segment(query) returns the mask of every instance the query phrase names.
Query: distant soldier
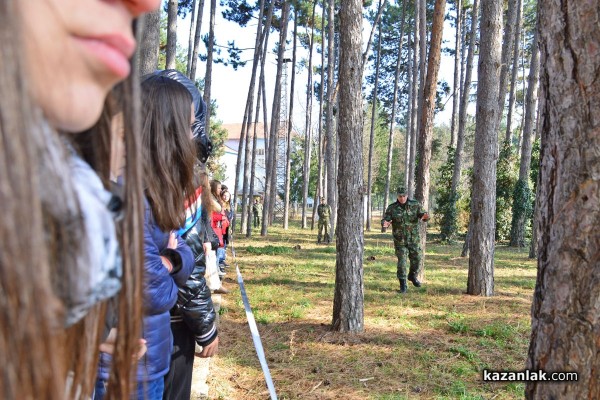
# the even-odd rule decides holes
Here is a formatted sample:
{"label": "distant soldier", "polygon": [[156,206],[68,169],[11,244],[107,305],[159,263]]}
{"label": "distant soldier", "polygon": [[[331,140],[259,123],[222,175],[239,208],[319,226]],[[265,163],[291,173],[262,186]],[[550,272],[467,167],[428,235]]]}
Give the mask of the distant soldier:
{"label": "distant soldier", "polygon": [[260,202],[258,198],[256,198],[252,208],[253,212],[253,223],[254,227],[259,227],[261,224],[261,217],[263,210],[263,206]]}
{"label": "distant soldier", "polygon": [[[320,200],[320,204],[317,208],[317,213],[319,218],[318,223],[318,243],[320,244],[323,237],[324,237],[325,243],[329,244],[331,242],[331,238],[329,232],[330,221],[331,211],[331,207],[325,202],[325,198],[321,196]],[[324,236],[322,235],[324,231]]]}
{"label": "distant soldier", "polygon": [[[397,266],[397,277],[400,283],[400,293],[406,293],[407,289],[407,279],[412,282],[415,287],[421,287],[421,282],[417,279],[421,258],[421,253],[419,229],[418,224],[420,220],[425,222],[429,220],[429,215],[416,200],[408,199],[406,188],[404,186],[400,186],[397,191],[397,201],[389,205],[386,210],[382,222],[382,227],[386,228],[392,225],[392,230],[395,249],[395,253],[398,259]],[[407,278],[406,271],[406,254],[410,261],[410,269]]]}

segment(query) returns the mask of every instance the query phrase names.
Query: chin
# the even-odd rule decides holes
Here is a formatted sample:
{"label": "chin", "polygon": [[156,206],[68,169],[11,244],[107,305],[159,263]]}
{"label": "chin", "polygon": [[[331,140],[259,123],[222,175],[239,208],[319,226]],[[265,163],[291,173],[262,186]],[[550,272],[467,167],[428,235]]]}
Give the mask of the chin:
{"label": "chin", "polygon": [[102,112],[107,91],[95,90],[92,94],[89,90],[84,94],[74,95],[65,107],[58,107],[49,114],[49,121],[55,128],[61,131],[71,133],[76,133],[84,131],[92,127],[99,119]]}

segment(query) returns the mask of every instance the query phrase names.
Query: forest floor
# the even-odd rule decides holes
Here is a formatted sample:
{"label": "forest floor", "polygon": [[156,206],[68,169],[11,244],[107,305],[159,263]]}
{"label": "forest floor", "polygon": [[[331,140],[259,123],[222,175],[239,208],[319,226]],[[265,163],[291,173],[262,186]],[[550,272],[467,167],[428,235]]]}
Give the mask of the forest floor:
{"label": "forest floor", "polygon": [[[487,298],[465,295],[469,259],[459,257],[462,244],[446,245],[436,243],[435,235],[429,235],[426,254],[424,287],[416,288],[409,283],[409,293],[402,295],[397,292],[396,261],[390,233],[365,232],[364,273],[364,333],[352,335],[331,332],[335,276],[335,245],[316,245],[316,231],[300,230],[295,222],[288,231],[272,226],[268,238],[260,237],[256,229],[251,240],[238,235],[235,244],[237,259],[262,340],[270,370],[279,399],[522,399],[524,383],[483,383],[481,370],[524,370],[530,334],[530,310],[536,275],[536,261],[528,259],[528,251],[498,245],[495,254],[495,296]],[[219,335],[220,339],[219,353],[211,362],[208,382],[210,399],[268,399],[269,395],[249,330],[243,305],[232,266],[224,282],[232,291],[221,299]],[[228,261],[233,267],[234,262],[228,250]]]}

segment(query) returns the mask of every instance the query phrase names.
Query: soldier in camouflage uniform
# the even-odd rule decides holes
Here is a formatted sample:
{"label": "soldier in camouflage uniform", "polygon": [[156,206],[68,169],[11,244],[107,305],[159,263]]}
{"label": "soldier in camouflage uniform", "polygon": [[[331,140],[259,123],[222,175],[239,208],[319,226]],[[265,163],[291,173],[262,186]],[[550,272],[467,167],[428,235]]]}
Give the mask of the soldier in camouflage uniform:
{"label": "soldier in camouflage uniform", "polygon": [[320,197],[321,204],[317,208],[317,213],[319,217],[318,224],[318,243],[320,244],[323,237],[322,233],[324,230],[324,238],[326,243],[329,244],[331,240],[329,232],[331,209],[329,205],[325,201],[325,197]]}
{"label": "soldier in camouflage uniform", "polygon": [[258,198],[256,198],[252,208],[253,212],[253,223],[254,227],[260,227],[261,223],[261,217],[263,210],[263,206],[260,202]]}
{"label": "soldier in camouflage uniform", "polygon": [[[420,287],[421,283],[417,278],[421,257],[421,252],[418,221],[426,221],[430,218],[427,212],[416,200],[408,199],[406,188],[402,186],[397,189],[397,201],[389,205],[386,210],[382,222],[382,226],[386,228],[392,225],[395,250],[396,255],[398,259],[397,266],[397,277],[400,283],[400,293],[406,293],[407,289],[407,279],[412,282],[414,286]],[[406,274],[406,254],[410,261],[410,268],[408,276]]]}

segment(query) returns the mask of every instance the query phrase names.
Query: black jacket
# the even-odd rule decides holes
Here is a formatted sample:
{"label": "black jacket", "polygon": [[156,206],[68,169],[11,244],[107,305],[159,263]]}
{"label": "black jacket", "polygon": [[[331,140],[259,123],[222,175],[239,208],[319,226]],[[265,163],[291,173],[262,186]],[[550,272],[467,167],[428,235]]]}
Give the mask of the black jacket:
{"label": "black jacket", "polygon": [[178,323],[185,322],[195,335],[197,344],[204,347],[214,341],[218,334],[215,322],[216,316],[211,298],[211,292],[207,285],[205,278],[206,265],[203,243],[214,241],[215,235],[203,215],[193,227],[182,236],[194,254],[195,266],[191,275],[185,284],[179,287],[177,304],[171,311],[171,323]]}

